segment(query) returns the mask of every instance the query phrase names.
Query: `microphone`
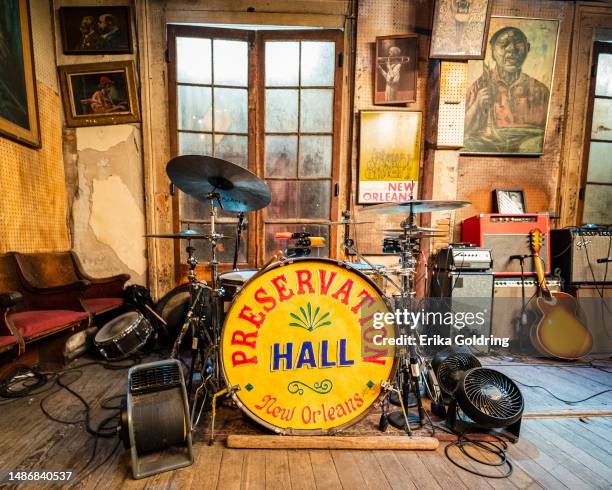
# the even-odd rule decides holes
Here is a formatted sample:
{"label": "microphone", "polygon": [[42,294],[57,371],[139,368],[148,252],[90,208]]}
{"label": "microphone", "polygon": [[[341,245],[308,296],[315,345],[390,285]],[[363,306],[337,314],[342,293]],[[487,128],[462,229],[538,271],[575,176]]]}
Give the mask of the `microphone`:
{"label": "microphone", "polygon": [[612,256],[608,256],[610,257],[603,258],[599,258],[595,261],[600,264],[610,262],[612,262]]}

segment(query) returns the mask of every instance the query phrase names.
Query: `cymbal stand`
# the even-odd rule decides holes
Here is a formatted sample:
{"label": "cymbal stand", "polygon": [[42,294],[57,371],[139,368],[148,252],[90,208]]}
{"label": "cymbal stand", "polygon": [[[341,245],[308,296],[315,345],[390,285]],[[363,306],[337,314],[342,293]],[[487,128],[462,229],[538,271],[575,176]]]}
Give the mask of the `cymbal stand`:
{"label": "cymbal stand", "polygon": [[246,229],[246,225],[244,222],[245,216],[245,212],[238,212],[238,220],[236,237],[233,261],[233,270],[238,270],[237,266],[239,251],[241,240],[242,231]]}

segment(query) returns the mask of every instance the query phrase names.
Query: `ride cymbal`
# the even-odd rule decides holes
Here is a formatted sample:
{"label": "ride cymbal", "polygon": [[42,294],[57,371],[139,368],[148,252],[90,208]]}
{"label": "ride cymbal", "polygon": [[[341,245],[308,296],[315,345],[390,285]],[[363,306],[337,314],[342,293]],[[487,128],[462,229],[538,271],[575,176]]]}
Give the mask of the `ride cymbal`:
{"label": "ride cymbal", "polygon": [[411,213],[420,213],[446,211],[461,208],[472,203],[468,201],[452,200],[415,200],[396,203],[381,204],[372,206],[362,210],[361,213],[394,214],[398,214],[407,215]]}
{"label": "ride cymbal", "polygon": [[[182,230],[178,233],[160,234],[148,234],[144,235],[145,237],[158,238],[181,239],[185,239],[189,240],[194,239],[211,240],[213,235],[207,234],[203,234],[198,232],[194,230],[186,229],[188,230]],[[216,234],[214,239],[230,239],[235,237],[229,236]]]}
{"label": "ride cymbal", "polygon": [[[271,201],[271,195],[269,187],[264,181],[248,170],[232,163],[215,157],[199,155],[184,155],[171,159],[166,167],[166,171],[171,180],[180,190],[202,202],[209,202],[211,193],[218,193],[224,210],[235,212],[241,212],[254,211],[266,207]],[[215,200],[215,207],[221,207],[219,203]]]}

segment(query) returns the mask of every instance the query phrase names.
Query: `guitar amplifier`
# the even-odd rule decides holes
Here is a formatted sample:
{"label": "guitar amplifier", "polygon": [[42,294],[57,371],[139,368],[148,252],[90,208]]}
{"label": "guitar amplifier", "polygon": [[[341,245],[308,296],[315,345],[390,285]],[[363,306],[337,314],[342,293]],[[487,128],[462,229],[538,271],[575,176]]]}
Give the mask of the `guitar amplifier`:
{"label": "guitar amplifier", "polygon": [[603,284],[612,285],[612,263],[597,263],[597,259],[606,258],[611,255],[612,235],[612,227],[602,227],[596,228],[584,227],[580,228],[570,228],[559,230],[551,230],[551,242],[552,264],[553,268],[559,268],[566,284]]}
{"label": "guitar amplifier", "polygon": [[[520,260],[510,258],[514,256],[530,255],[533,253],[530,244],[530,232],[537,228],[542,232],[542,241],[540,254],[546,274],[550,274],[550,250],[549,239],[550,229],[549,216],[545,214],[528,213],[524,214],[486,214],[482,213],[464,220],[462,224],[462,241],[471,243],[479,247],[490,249],[493,261],[493,273],[497,276],[512,276],[521,275],[521,267]],[[524,261],[524,275],[535,275],[535,269],[533,259],[529,258]]]}

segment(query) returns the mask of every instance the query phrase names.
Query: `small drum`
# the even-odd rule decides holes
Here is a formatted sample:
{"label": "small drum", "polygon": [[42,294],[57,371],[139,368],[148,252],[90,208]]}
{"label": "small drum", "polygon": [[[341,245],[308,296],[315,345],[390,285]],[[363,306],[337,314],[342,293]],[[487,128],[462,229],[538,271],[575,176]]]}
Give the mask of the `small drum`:
{"label": "small drum", "polygon": [[227,312],[221,336],[221,357],[224,376],[228,386],[239,388],[231,394],[239,407],[254,420],[280,434],[331,434],[351,425],[363,417],[381,395],[381,383],[393,378],[396,363],[394,346],[380,345],[378,338],[395,336],[395,327],[384,324],[374,327],[374,314],[389,312],[378,287],[366,275],[342,262],[326,259],[289,259],[272,265],[244,285]]}
{"label": "small drum", "polygon": [[153,331],[153,329],[149,321],[138,311],[129,311],[115,318],[104,325],[98,332],[95,337],[94,342],[104,357],[109,360],[118,360],[127,357],[135,352],[146,343]]}
{"label": "small drum", "polygon": [[234,298],[244,285],[248,281],[259,271],[256,269],[247,269],[245,270],[236,270],[220,274],[219,279],[220,286],[224,288],[225,292],[224,301],[230,301]]}
{"label": "small drum", "polygon": [[372,264],[372,266],[366,263],[362,262],[346,262],[347,265],[361,272],[370,278],[374,282],[375,282],[382,292],[385,292],[386,288],[385,277],[382,273],[384,266],[379,264]]}

